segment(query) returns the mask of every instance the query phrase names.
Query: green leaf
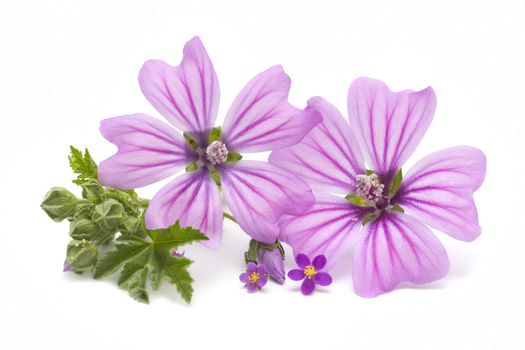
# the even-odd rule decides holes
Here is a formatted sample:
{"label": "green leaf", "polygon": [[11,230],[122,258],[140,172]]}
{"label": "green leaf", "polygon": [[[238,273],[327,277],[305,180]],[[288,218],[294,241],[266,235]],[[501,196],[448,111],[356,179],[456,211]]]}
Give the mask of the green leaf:
{"label": "green leaf", "polygon": [[246,264],[247,263],[251,261],[252,262],[256,263],[258,262],[258,258],[257,251],[259,243],[255,240],[251,239],[249,243],[249,248],[244,254]]}
{"label": "green leaf", "polygon": [[159,290],[162,280],[167,279],[170,283],[175,285],[183,300],[189,303],[193,292],[192,284],[193,280],[187,270],[192,261],[184,257],[173,256],[172,252],[179,247],[196,241],[207,240],[206,236],[198,230],[191,227],[183,227],[177,222],[169,228],[147,231],[150,240],[143,239],[135,236],[120,236],[117,240],[115,250],[107,254],[100,260],[95,268],[94,278],[100,278],[121,269],[118,284],[127,288],[129,294],[136,300],[147,303],[149,300],[146,285],[148,275],[152,290]]}
{"label": "green leaf", "polygon": [[345,199],[354,204],[357,206],[364,207],[370,206],[370,203],[364,198],[357,196],[353,194],[348,194],[350,195],[345,196]]}
{"label": "green leaf", "polygon": [[101,203],[103,199],[104,190],[102,186],[98,180],[94,179],[87,179],[81,184],[82,190],[82,197],[87,200],[95,204]]}
{"label": "green leaf", "polygon": [[396,212],[403,213],[405,212],[403,208],[397,204],[396,204],[390,207],[390,209],[391,212]]}
{"label": "green leaf", "polygon": [[151,245],[149,242],[134,236],[120,236],[116,241],[115,250],[107,253],[103,258],[99,260],[95,268],[94,275],[95,278],[100,278],[108,275],[116,271],[123,265],[133,261],[133,258],[141,254],[148,254],[151,250]]}
{"label": "green leaf", "polygon": [[194,151],[196,151],[200,148],[198,143],[192,136],[187,133],[183,133],[183,136],[186,141],[186,142],[190,148]]}
{"label": "green leaf", "polygon": [[368,215],[364,217],[362,224],[363,226],[379,218],[380,214],[379,212],[373,212],[375,213],[368,214]]}
{"label": "green leaf", "polygon": [[198,165],[197,161],[193,161],[195,162],[191,162],[188,166],[187,164],[186,169],[185,167],[186,172],[191,172],[195,171],[199,169],[199,165]]}
{"label": "green leaf", "polygon": [[398,191],[402,181],[403,177],[402,173],[402,169],[399,169],[399,170],[394,177],[394,179],[393,179],[390,191],[390,197],[393,197],[397,192]]}
{"label": "green leaf", "polygon": [[230,151],[228,154],[227,159],[227,163],[234,163],[242,159],[242,155],[239,153],[238,152],[234,152]]}
{"label": "green leaf", "polygon": [[78,149],[72,146],[69,147],[71,152],[68,157],[70,166],[74,173],[77,174],[77,179],[72,181],[77,184],[82,184],[88,179],[98,179],[97,166],[89,152],[87,148],[84,153]]}
{"label": "green leaf", "polygon": [[221,135],[221,127],[219,126],[220,127],[215,127],[211,130],[209,138],[209,144],[210,144],[214,141],[220,141]]}
{"label": "green leaf", "polygon": [[214,181],[219,188],[220,190],[221,186],[221,182],[219,172],[215,169],[212,170],[208,172],[210,176]]}

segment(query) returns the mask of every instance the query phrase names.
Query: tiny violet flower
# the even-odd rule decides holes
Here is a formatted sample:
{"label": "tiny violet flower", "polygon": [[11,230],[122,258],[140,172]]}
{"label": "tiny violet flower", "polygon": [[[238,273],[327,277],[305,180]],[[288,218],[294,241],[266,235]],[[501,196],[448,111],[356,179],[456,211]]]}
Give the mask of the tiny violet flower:
{"label": "tiny violet flower", "polygon": [[316,286],[316,285],[327,286],[332,283],[332,277],[326,272],[320,272],[326,266],[327,260],[324,255],[317,255],[311,263],[310,260],[305,254],[299,253],[296,257],[296,263],[300,269],[293,269],[288,272],[288,277],[295,281],[303,280],[301,287],[301,291],[304,295],[308,295],[312,294]]}
{"label": "tiny violet flower", "polygon": [[67,263],[67,261],[64,261],[63,268],[63,272],[69,272],[73,271],[73,270],[70,264]]}
{"label": "tiny violet flower", "polygon": [[261,264],[256,264],[253,262],[248,262],[246,272],[243,272],[239,277],[240,281],[244,283],[246,288],[248,292],[252,293],[260,289],[266,285],[267,281],[267,274],[265,266]]}
{"label": "tiny violet flower", "polygon": [[174,257],[180,257],[178,258],[184,257],[185,253],[185,251],[180,252],[182,253],[176,251],[172,251],[171,254]]}
{"label": "tiny violet flower", "polygon": [[226,114],[222,127],[215,126],[219,103],[219,82],[213,65],[200,39],[196,36],[184,46],[182,62],[176,67],[159,60],[147,60],[139,74],[139,83],[144,96],[171,125],[144,114],[126,115],[103,120],[99,129],[103,136],[118,147],[117,153],[102,162],[98,169],[99,179],[104,185],[122,189],[134,189],[152,184],[176,174],[185,168],[187,172],[176,176],[153,197],[145,213],[145,222],[148,229],[166,228],[179,220],[181,225],[197,227],[210,239],[202,243],[211,248],[217,248],[221,239],[223,227],[223,210],[221,192],[232,214],[243,230],[258,241],[271,244],[279,236],[278,219],[285,214],[298,215],[306,211],[315,201],[312,191],[303,179],[267,162],[248,160],[241,160],[241,153],[262,152],[294,145],[322,120],[320,113],[311,108],[299,109],[287,102],[291,82],[281,66],[274,66],[254,77],[239,93]]}

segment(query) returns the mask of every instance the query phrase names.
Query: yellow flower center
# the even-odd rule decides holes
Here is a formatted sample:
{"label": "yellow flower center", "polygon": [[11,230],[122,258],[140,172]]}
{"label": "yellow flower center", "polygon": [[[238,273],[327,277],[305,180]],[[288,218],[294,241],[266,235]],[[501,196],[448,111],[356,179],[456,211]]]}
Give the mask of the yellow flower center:
{"label": "yellow flower center", "polygon": [[249,282],[254,283],[256,283],[260,278],[260,277],[259,273],[255,272],[252,272],[248,277]]}
{"label": "yellow flower center", "polygon": [[315,271],[315,267],[313,265],[307,265],[304,271],[305,276],[306,274],[306,278],[311,279],[316,273],[317,275],[317,271]]}

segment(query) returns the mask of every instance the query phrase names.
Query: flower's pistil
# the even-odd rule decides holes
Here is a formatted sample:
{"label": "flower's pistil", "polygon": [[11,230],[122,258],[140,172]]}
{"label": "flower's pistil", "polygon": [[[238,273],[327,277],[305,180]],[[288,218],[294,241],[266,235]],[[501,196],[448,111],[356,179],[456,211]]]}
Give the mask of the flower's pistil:
{"label": "flower's pistil", "polygon": [[368,175],[357,175],[356,180],[356,186],[355,195],[359,197],[377,202],[379,200],[383,199],[383,195],[384,185],[380,183],[378,176],[374,173]]}
{"label": "flower's pistil", "polygon": [[229,152],[225,144],[219,141],[213,141],[206,149],[206,157],[209,162],[213,165],[223,164],[227,161]]}
{"label": "flower's pistil", "polygon": [[317,274],[317,271],[316,271],[314,266],[312,265],[307,265],[304,270],[304,275],[305,273],[306,278],[310,279],[315,275]]}
{"label": "flower's pistil", "polygon": [[248,281],[251,283],[257,283],[259,281],[260,277],[259,273],[257,272],[252,272],[248,277]]}

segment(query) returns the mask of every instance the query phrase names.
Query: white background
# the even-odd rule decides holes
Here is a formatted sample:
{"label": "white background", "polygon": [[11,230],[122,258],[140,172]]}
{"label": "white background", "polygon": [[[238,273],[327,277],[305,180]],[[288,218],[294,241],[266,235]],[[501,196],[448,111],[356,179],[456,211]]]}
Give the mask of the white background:
{"label": "white background", "polygon": [[[409,348],[462,349],[525,349],[525,233],[523,229],[525,101],[525,3],[521,1],[341,1],[100,1],[1,1],[0,10],[0,219],[0,349],[190,349],[213,348],[236,349],[386,349]],[[69,144],[89,148],[99,162],[115,150],[97,131],[100,119],[139,111],[159,116],[142,96],[137,81],[137,72],[146,59],[160,58],[176,66],[180,61],[183,44],[196,34],[201,37],[216,68],[221,86],[220,120],[238,91],[252,76],[274,64],[282,64],[292,79],[291,101],[301,107],[311,95],[325,96],[346,114],[346,92],[352,80],[363,75],[384,80],[392,89],[420,89],[432,84],[439,101],[433,124],[407,166],[431,151],[461,144],[477,146],[488,155],[487,178],[476,196],[483,233],[474,243],[462,243],[438,233],[449,253],[452,268],[444,279],[423,287],[408,286],[374,299],[364,299],[353,293],[351,278],[351,251],[333,272],[334,284],[310,297],[301,296],[298,284],[288,280],[284,286],[270,284],[260,293],[248,295],[238,280],[248,237],[236,226],[227,221],[221,249],[213,252],[197,244],[185,250],[197,262],[191,267],[196,289],[191,307],[184,304],[170,284],[151,294],[150,306],[135,302],[111,280],[95,281],[86,276],[62,273],[68,226],[51,222],[38,206],[50,186],[66,186],[77,193],[66,160]],[[161,183],[138,191],[143,197],[153,195]],[[288,256],[287,269],[295,265]]]}

